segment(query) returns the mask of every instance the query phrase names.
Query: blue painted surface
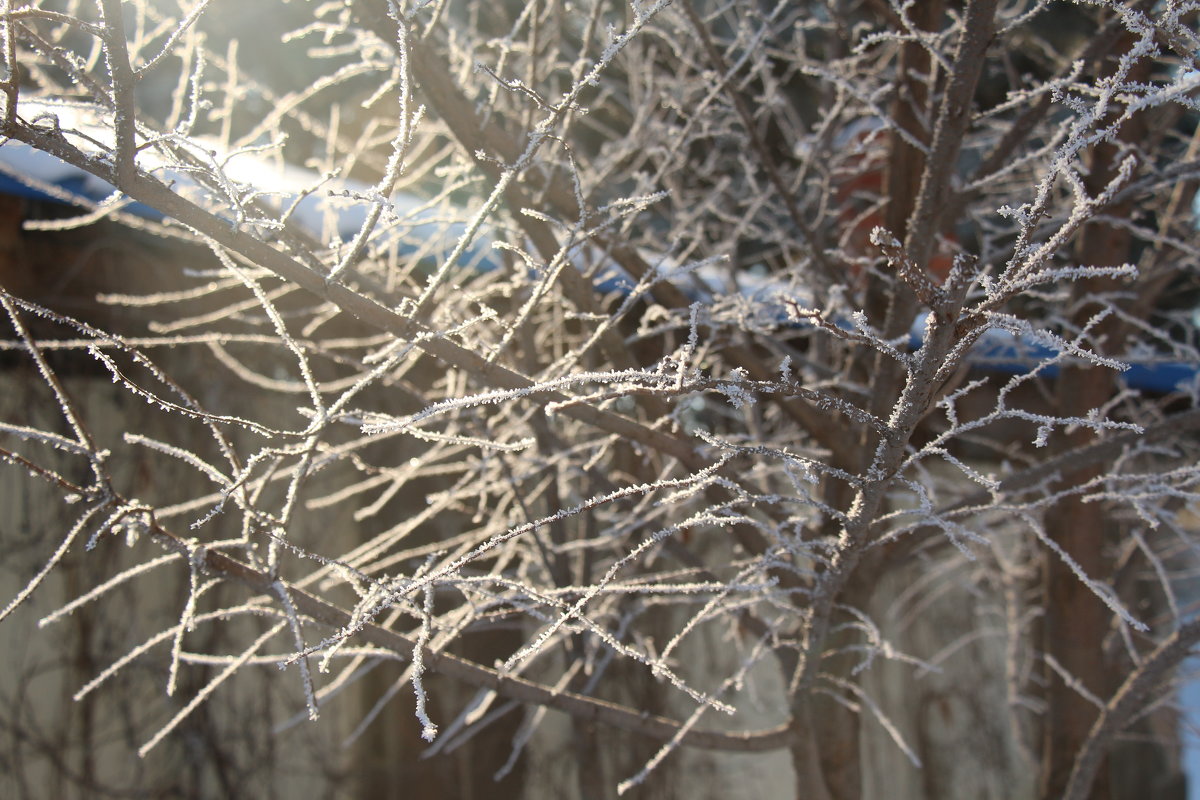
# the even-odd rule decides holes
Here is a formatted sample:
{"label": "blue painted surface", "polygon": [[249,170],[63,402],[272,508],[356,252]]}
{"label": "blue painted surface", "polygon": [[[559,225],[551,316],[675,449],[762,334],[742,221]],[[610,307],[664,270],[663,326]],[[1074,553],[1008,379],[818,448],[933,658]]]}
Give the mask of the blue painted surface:
{"label": "blue painted surface", "polygon": [[[9,142],[0,148],[0,160],[12,174],[0,174],[0,192],[27,198],[58,203],[63,201],[38,188],[38,184],[50,184],[83,201],[99,204],[116,191],[110,184],[74,167],[19,143]],[[1056,353],[1047,347],[1017,339],[1001,332],[991,332],[972,351],[971,359],[979,369],[1019,375]],[[1181,362],[1164,361],[1152,363],[1135,363],[1119,376],[1130,387],[1164,394],[1188,386],[1197,376],[1197,365]],[[347,242],[356,235],[365,216],[362,204],[338,210],[338,235]],[[597,292],[627,294],[634,288],[631,280],[617,269],[600,274],[596,282]],[[487,239],[479,238],[470,248],[463,260],[484,272],[497,267]],[[417,240],[438,235],[446,242],[445,252],[449,252],[457,238],[466,229],[461,223],[444,230],[432,223],[412,229],[411,234],[418,234],[425,227],[429,227],[428,236],[412,236]],[[319,194],[303,199],[295,217],[315,228],[322,216],[317,207],[323,200]],[[122,211],[157,221],[163,220],[162,213],[141,204],[133,203],[123,207]],[[911,331],[910,344],[913,349],[920,346],[924,320],[918,318]],[[402,209],[420,207],[418,198],[404,197],[396,203]],[[31,177],[30,183],[24,183],[14,177],[25,170]],[[349,186],[350,191],[368,193],[370,186]],[[1058,368],[1044,367],[1041,373],[1051,378]],[[400,255],[415,251],[415,247],[400,247]],[[319,177],[314,173],[306,173],[314,185]]]}

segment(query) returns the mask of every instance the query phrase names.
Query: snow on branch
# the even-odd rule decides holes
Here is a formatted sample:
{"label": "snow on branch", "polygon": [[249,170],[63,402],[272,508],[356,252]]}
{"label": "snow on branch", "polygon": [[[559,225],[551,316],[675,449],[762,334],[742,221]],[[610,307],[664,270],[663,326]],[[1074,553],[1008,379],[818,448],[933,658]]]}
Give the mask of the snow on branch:
{"label": "snow on branch", "polygon": [[[353,707],[347,754],[409,685],[413,704],[400,722],[431,758],[460,758],[462,743],[508,730],[507,762],[478,768],[517,782],[519,758],[544,758],[548,710],[564,711],[574,745],[593,749],[596,776],[623,792],[686,778],[681,749],[788,754],[799,794],[825,800],[846,793],[832,748],[853,741],[845,774],[874,776],[886,747],[904,757],[888,769],[944,770],[930,720],[904,703],[917,690],[974,696],[1015,754],[1021,730],[1041,727],[1064,751],[1047,754],[1046,795],[1082,796],[1120,728],[1153,711],[1150,684],[1170,677],[1193,637],[1183,582],[1196,556],[1199,258],[1190,206],[1198,176],[1196,37],[1189,3],[1045,2],[714,3],[709,0],[503,4],[347,2],[242,4],[101,0],[57,9],[0,4],[0,302],[9,324],[0,341],[0,469],[16,489],[0,526],[5,568],[20,578],[0,617],[92,630],[128,620],[129,636],[92,636],[76,700],[88,704],[157,669],[174,704],[164,714],[126,713],[130,753],[170,760],[175,738],[210,725],[250,687],[273,702],[245,725],[247,738]],[[608,757],[625,733],[657,741],[638,764]],[[245,766],[235,743],[213,734],[214,763]],[[955,660],[970,651],[985,667],[966,675]],[[294,666],[299,681],[259,674]],[[887,661],[919,668],[894,679]]]}

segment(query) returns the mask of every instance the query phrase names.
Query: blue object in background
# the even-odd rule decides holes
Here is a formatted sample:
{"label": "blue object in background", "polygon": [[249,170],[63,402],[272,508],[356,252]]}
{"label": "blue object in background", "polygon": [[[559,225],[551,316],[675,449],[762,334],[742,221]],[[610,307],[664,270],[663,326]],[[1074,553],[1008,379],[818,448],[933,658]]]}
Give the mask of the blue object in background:
{"label": "blue object in background", "polygon": [[[37,200],[95,206],[114,196],[116,189],[107,182],[26,144],[9,140],[0,147],[0,192]],[[334,214],[336,233],[345,242],[356,237],[366,216],[365,202],[336,201],[320,191],[302,195],[302,188],[320,184],[320,175],[291,166],[280,170],[250,154],[239,154],[231,163],[242,180],[264,176],[264,188],[273,188],[266,183],[265,176],[277,177],[280,191],[276,193],[281,207],[300,197],[291,217],[318,236],[322,232],[327,214]],[[1000,331],[987,331],[970,355],[977,369],[1020,375],[1055,354],[1053,350]],[[1197,364],[1171,361],[1134,362],[1120,377],[1129,387],[1160,393],[1188,388],[1197,377]],[[443,239],[442,255],[449,252],[467,227],[460,222],[443,227],[431,220],[426,223],[420,220],[433,214],[423,212],[421,199],[403,194],[391,200],[395,213],[411,215],[415,226],[409,231],[413,240]],[[486,238],[480,235],[467,251],[462,260],[483,272],[497,267]],[[599,293],[617,292],[626,294],[633,289],[630,280],[620,270],[611,270],[597,278],[596,288]],[[128,203],[120,211],[156,221],[164,219],[159,211],[138,203]],[[339,193],[369,197],[374,187],[344,182],[338,185]],[[920,347],[924,327],[924,316],[916,320],[909,336],[912,348]],[[77,106],[52,107],[57,113],[83,113]],[[190,181],[186,174],[169,172],[171,179],[178,183]],[[1042,374],[1052,376],[1057,370],[1053,364],[1042,369]],[[401,255],[417,251],[413,246],[400,247]],[[755,293],[762,295],[765,288],[760,286]],[[426,255],[438,255],[437,247]],[[780,310],[781,321],[787,316]]]}

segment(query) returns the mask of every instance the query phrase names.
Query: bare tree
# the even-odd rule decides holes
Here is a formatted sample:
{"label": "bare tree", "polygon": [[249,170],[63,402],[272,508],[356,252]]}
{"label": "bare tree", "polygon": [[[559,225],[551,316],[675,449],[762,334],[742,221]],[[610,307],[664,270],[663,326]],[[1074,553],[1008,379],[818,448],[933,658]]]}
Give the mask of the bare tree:
{"label": "bare tree", "polygon": [[[918,767],[936,747],[893,721],[869,676],[894,661],[914,688],[946,655],[982,638],[1000,642],[999,676],[1013,747],[1038,765],[1040,798],[1124,797],[1103,761],[1125,731],[1173,699],[1173,679],[1200,633],[1183,581],[1197,554],[1197,260],[1192,213],[1198,151],[1196,2],[993,0],[786,2],[417,2],[349,0],[274,9],[296,27],[278,42],[236,24],[231,2],[16,2],[0,3],[4,64],[2,135],[117,187],[80,216],[29,227],[61,230],[116,221],[140,229],[153,263],[92,280],[107,308],[57,309],[14,261],[0,297],[12,325],[5,347],[32,366],[59,420],[0,423],[4,460],[60,492],[74,516],[65,531],[39,531],[41,566],[2,612],[17,611],[73,549],[98,554],[129,544],[130,558],[43,621],[55,621],[121,592],[150,571],[177,570],[179,594],[133,605],[170,605],[171,616],[81,690],[86,695],[157,651],[181,703],[142,734],[142,755],[169,739],[225,683],[266,662],[298,676],[311,718],[377,664],[406,664],[383,700],[410,686],[421,731],[435,750],[518,715],[514,758],[551,708],[570,718],[581,797],[604,794],[614,730],[654,744],[618,787],[636,787],[678,749],[790,753],[797,797],[864,797],[863,715]],[[945,652],[904,652],[878,616],[920,612],[950,585],[997,598],[998,625],[950,630]],[[76,397],[64,370],[97,370],[134,398],[112,437],[97,436],[98,411]],[[180,465],[195,477],[134,488],[121,463]],[[743,711],[771,675],[778,724],[747,728]],[[431,673],[473,688],[440,717]],[[642,707],[626,690],[633,674],[660,685],[656,708]],[[263,164],[310,167],[265,175]]]}

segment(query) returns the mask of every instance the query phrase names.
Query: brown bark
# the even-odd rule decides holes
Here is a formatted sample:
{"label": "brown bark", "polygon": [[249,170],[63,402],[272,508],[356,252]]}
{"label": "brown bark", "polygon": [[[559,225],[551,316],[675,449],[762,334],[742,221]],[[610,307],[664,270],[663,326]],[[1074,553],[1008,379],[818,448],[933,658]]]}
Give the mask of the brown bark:
{"label": "brown bark", "polygon": [[[1095,593],[1079,581],[1068,564],[1054,554],[1047,554],[1045,572],[1044,652],[1053,659],[1087,691],[1103,699],[1109,697],[1119,681],[1114,665],[1103,657],[1103,641],[1113,623],[1113,614]],[[1076,758],[1098,716],[1098,708],[1054,670],[1047,667],[1042,796],[1048,799],[1062,797]],[[1045,515],[1047,533],[1089,577],[1105,581],[1114,566],[1106,550],[1116,534],[1105,503],[1086,502],[1076,493],[1060,501]],[[1116,387],[1113,372],[1085,364],[1064,366],[1055,389],[1057,412],[1064,416],[1085,416],[1111,399]],[[1131,261],[1133,240],[1128,228],[1095,222],[1083,230],[1074,255],[1081,265],[1117,265]],[[1116,174],[1121,155],[1116,144],[1099,144],[1088,154],[1090,171],[1084,183],[1091,196],[1100,194]],[[1094,278],[1076,283],[1071,294],[1076,324],[1083,325],[1100,307],[1090,298],[1103,297],[1118,287],[1114,278]],[[1098,327],[1097,338],[1106,350],[1120,350],[1120,326],[1112,316]],[[1114,797],[1106,764],[1099,765],[1089,798],[1102,800]],[[1083,447],[1096,437],[1092,431],[1081,427],[1059,438],[1059,451]],[[1061,486],[1077,486],[1104,474],[1104,466],[1093,465],[1065,474]],[[1139,118],[1124,124],[1119,138],[1136,143],[1145,132]],[[1118,220],[1132,215],[1132,204],[1129,200],[1106,211]],[[1112,64],[1101,71],[1111,73]]]}
{"label": "brown bark", "polygon": [[[1044,652],[1092,694],[1107,698],[1114,683],[1111,669],[1101,656],[1102,642],[1113,616],[1100,599],[1074,575],[1070,567],[1053,553],[1046,554],[1045,583]],[[1096,707],[1052,669],[1045,670],[1047,684],[1043,760],[1043,798],[1061,798],[1075,758],[1097,715]],[[1072,496],[1058,503],[1046,516],[1045,523],[1049,535],[1089,576],[1100,577],[1108,573],[1111,565],[1104,548],[1111,532],[1103,504],[1082,502],[1078,496]],[[1059,413],[1082,415],[1111,396],[1111,378],[1097,369],[1064,369],[1058,381]],[[1064,480],[1074,485],[1102,474],[1103,466],[1092,466],[1069,475]],[[1092,797],[1101,800],[1110,796],[1105,769],[1099,770]],[[1080,431],[1063,439],[1062,447],[1068,449],[1084,445],[1092,433]]]}

